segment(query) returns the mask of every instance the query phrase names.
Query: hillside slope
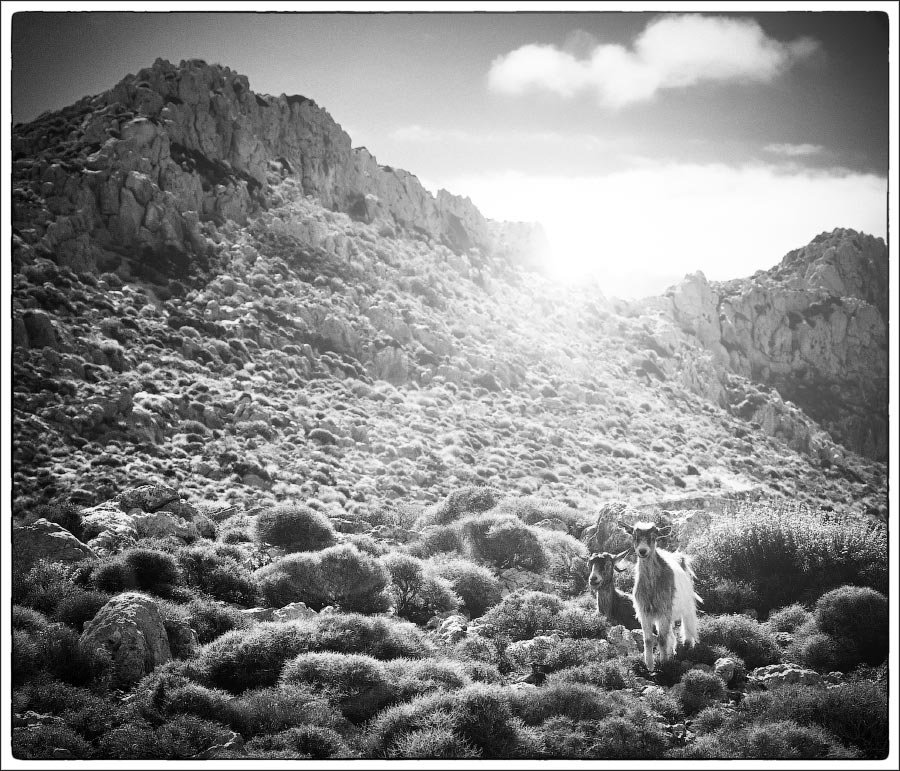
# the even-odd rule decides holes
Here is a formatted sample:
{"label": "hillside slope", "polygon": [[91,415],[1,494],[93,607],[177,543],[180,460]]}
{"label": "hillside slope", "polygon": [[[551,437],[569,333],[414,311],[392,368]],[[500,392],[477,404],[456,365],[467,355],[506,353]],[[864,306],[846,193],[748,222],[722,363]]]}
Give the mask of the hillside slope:
{"label": "hillside slope", "polygon": [[[57,498],[95,505],[126,487],[164,481],[196,500],[252,506],[272,500],[306,500],[346,527],[391,502],[434,502],[461,484],[485,483],[506,491],[558,499],[588,513],[608,499],[693,508],[725,495],[773,495],[858,513],[886,512],[883,408],[878,374],[886,371],[883,299],[850,286],[841,266],[868,260],[877,276],[884,245],[846,230],[822,236],[763,277],[713,286],[695,275],[664,297],[633,303],[606,300],[599,285],[563,288],[532,271],[544,247],[539,231],[528,225],[489,222],[465,198],[430,194],[408,173],[380,166],[309,99],[255,95],[242,75],[194,60],[175,66],[161,60],[108,91],[15,129],[13,200],[13,395],[14,509]],[[843,285],[828,282],[832,254]]]}

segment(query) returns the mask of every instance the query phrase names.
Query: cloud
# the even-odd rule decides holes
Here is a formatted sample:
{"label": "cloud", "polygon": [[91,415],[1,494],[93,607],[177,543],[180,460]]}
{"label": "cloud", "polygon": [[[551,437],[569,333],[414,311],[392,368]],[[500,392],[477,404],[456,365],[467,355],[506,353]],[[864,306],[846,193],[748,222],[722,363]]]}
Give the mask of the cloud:
{"label": "cloud", "polygon": [[738,278],[775,265],[790,250],[804,245],[821,232],[840,227],[852,228],[884,238],[886,234],[887,180],[883,177],[840,169],[810,170],[771,164],[726,165],[647,162],[641,166],[613,173],[579,178],[531,175],[517,172],[461,176],[439,181],[448,191],[464,191],[489,219],[542,221],[555,254],[550,269],[560,277],[573,280],[596,275],[605,294],[616,296],[657,294],[690,271],[702,270],[711,281]]}
{"label": "cloud", "polygon": [[791,157],[818,155],[823,153],[824,147],[821,145],[806,143],[797,144],[783,143],[775,143],[764,146],[764,151],[771,153]]}
{"label": "cloud", "polygon": [[488,74],[488,87],[499,93],[519,95],[531,90],[547,90],[564,97],[570,97],[592,89],[603,106],[615,108],[650,99],[660,90],[689,87],[705,81],[769,82],[799,61],[811,56],[819,47],[818,41],[803,36],[791,42],[782,42],[767,36],[755,20],[695,15],[670,15],[653,20],[636,39],[631,49],[617,44],[598,44],[585,53],[586,34],[571,37],[563,49],[543,44],[528,44],[495,59]]}

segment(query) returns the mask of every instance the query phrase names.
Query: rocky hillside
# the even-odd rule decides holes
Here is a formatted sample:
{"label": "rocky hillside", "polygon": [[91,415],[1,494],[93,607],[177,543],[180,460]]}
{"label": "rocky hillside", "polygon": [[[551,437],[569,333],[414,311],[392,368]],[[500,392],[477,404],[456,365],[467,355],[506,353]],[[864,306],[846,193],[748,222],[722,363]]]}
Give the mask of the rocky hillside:
{"label": "rocky hillside", "polygon": [[487,221],[469,201],[442,191],[434,197],[409,173],[381,166],[309,98],[254,94],[244,76],[195,60],[174,65],[160,60],[106,92],[13,129],[13,493],[16,512],[53,499],[94,506],[127,487],[166,482],[194,501],[248,508],[280,499],[302,501],[326,513],[340,529],[355,529],[386,505],[433,503],[463,484],[488,484],[508,492],[556,499],[586,513],[612,498],[671,508],[701,508],[737,494],[784,497],[843,512],[886,513],[885,297],[875,292],[887,263],[883,243],[845,230],[823,235],[772,270],[743,281],[712,284],[695,275],[663,297],[635,303],[608,301],[599,285],[563,289],[533,270],[546,246],[538,228]]}
{"label": "rocky hillside", "polygon": [[[725,372],[738,374],[777,390],[785,400],[792,401],[846,447],[877,460],[886,460],[888,447],[887,385],[888,255],[885,243],[871,236],[841,229],[818,235],[810,244],[787,254],[778,266],[749,278],[723,282],[707,282],[701,273],[694,274],[669,293],[672,320],[683,330],[693,334],[714,357],[720,380]],[[768,406],[750,405],[742,416],[770,427],[775,419]]]}

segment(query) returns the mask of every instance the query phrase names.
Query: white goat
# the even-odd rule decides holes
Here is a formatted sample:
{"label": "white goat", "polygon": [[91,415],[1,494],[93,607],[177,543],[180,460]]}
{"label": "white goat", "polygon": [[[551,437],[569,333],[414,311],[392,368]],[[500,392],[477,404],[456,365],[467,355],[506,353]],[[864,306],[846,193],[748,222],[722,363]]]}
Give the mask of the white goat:
{"label": "white goat", "polygon": [[654,624],[656,628],[661,662],[667,662],[674,654],[677,641],[673,624],[679,625],[682,644],[692,644],[698,639],[697,632],[696,602],[703,602],[693,591],[694,575],[687,556],[679,552],[669,552],[656,546],[656,538],[668,533],[650,522],[636,522],[632,527],[620,519],[618,525],[632,537],[634,550],[638,557],[633,598],[635,612],[642,628],[644,643],[644,660],[648,670],[654,670]]}

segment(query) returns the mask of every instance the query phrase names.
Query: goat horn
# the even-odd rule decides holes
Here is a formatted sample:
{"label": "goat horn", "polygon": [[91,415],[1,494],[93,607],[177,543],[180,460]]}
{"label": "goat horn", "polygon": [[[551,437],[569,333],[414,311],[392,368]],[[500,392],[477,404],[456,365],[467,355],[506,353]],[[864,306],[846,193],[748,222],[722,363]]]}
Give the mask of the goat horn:
{"label": "goat horn", "polygon": [[633,532],[633,527],[620,518],[617,523],[618,527],[624,530],[630,534]]}
{"label": "goat horn", "polygon": [[613,561],[617,563],[623,559],[631,552],[632,548],[631,546],[625,549],[625,550],[614,556],[614,560]]}

